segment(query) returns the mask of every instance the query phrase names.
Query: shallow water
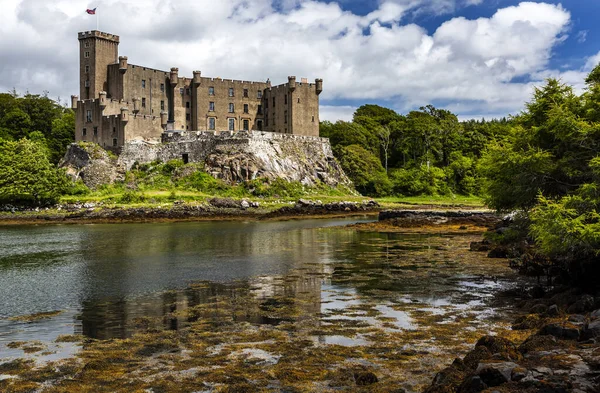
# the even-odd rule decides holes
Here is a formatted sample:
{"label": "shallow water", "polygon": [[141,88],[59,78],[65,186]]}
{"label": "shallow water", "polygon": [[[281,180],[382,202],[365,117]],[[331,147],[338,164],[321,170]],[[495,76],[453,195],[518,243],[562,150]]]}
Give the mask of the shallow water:
{"label": "shallow water", "polygon": [[[53,342],[60,335],[79,334],[98,339],[125,338],[151,326],[158,329],[176,330],[188,327],[199,319],[227,321],[252,326],[289,326],[316,344],[379,350],[384,340],[396,340],[399,349],[417,351],[425,355],[406,366],[422,373],[418,368],[427,367],[430,373],[451,355],[448,351],[467,348],[479,333],[502,328],[509,318],[501,308],[491,306],[490,300],[497,291],[514,285],[515,277],[503,261],[486,259],[484,254],[468,252],[468,244],[480,235],[363,233],[343,227],[357,218],[274,222],[220,222],[6,227],[0,228],[0,358],[32,357],[39,361],[54,360],[70,356],[78,350],[79,345]],[[59,315],[34,321],[18,321],[10,318],[49,311],[61,311]],[[22,348],[8,343],[39,341],[44,350],[25,354]],[[262,349],[248,346],[241,355],[267,358]],[[282,354],[264,361],[277,363]],[[416,386],[414,380],[404,387]],[[431,376],[419,376],[423,381]]]}

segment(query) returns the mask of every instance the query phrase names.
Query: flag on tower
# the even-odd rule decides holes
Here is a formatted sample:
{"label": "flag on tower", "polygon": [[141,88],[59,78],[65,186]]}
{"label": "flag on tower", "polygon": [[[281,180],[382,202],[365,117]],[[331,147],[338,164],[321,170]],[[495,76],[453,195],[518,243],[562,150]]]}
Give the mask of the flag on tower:
{"label": "flag on tower", "polygon": [[87,14],[94,15],[96,14],[96,8],[92,9],[86,9]]}

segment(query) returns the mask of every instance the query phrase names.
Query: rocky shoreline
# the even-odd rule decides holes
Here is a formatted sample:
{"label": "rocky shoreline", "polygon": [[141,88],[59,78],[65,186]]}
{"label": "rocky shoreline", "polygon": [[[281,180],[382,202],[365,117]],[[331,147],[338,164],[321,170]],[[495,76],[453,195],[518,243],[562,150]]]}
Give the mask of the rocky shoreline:
{"label": "rocky shoreline", "polygon": [[277,219],[312,216],[316,217],[341,215],[345,216],[369,213],[374,213],[380,210],[380,206],[376,201],[352,202],[348,201],[325,203],[300,199],[291,206],[285,206],[274,210],[263,207],[260,203],[246,200],[237,200],[229,198],[212,198],[205,203],[199,204],[176,201],[172,204],[164,205],[137,207],[113,206],[91,203],[60,205],[46,209],[17,210],[13,207],[4,207],[4,211],[0,213],[0,225],[16,224],[71,223],[143,222],[168,221],[258,219]]}
{"label": "rocky shoreline", "polygon": [[533,333],[519,345],[505,338],[490,336],[482,337],[473,349],[463,359],[458,358],[449,366],[436,375],[431,385],[424,393],[440,393],[451,392],[464,393],[487,392],[491,393],[526,392],[560,393],[564,392],[583,393],[600,392],[600,293],[595,296],[581,293],[574,289],[556,289],[546,293],[540,288],[536,287],[528,293],[529,298],[516,306],[525,313],[514,321],[512,330],[529,330]]}

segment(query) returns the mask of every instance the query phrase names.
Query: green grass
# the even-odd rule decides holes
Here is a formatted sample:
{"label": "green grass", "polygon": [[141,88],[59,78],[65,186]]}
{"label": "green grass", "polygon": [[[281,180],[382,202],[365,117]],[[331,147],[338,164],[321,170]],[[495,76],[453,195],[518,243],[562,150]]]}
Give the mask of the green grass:
{"label": "green grass", "polygon": [[399,207],[396,205],[431,205],[443,207],[458,207],[481,208],[481,209],[486,208],[482,197],[474,196],[464,196],[460,195],[448,196],[443,196],[435,195],[437,196],[424,195],[422,196],[398,197],[393,197],[375,198],[383,207]]}

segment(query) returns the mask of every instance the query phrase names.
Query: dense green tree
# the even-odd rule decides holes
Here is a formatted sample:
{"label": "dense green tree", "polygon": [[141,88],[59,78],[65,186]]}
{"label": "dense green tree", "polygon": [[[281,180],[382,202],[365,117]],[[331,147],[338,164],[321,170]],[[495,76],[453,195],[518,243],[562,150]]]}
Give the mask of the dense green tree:
{"label": "dense green tree", "polygon": [[18,141],[10,141],[0,140],[0,180],[0,203],[5,204],[28,205],[38,206],[48,204],[55,203],[60,195],[66,190],[68,181],[64,173],[51,163],[48,159],[45,147],[39,143],[34,142],[27,139],[22,139]]}
{"label": "dense green tree", "polygon": [[391,190],[391,184],[379,159],[373,153],[358,145],[342,146],[338,158],[342,167],[347,175],[353,182],[357,191],[366,195],[381,196],[388,195]]}

